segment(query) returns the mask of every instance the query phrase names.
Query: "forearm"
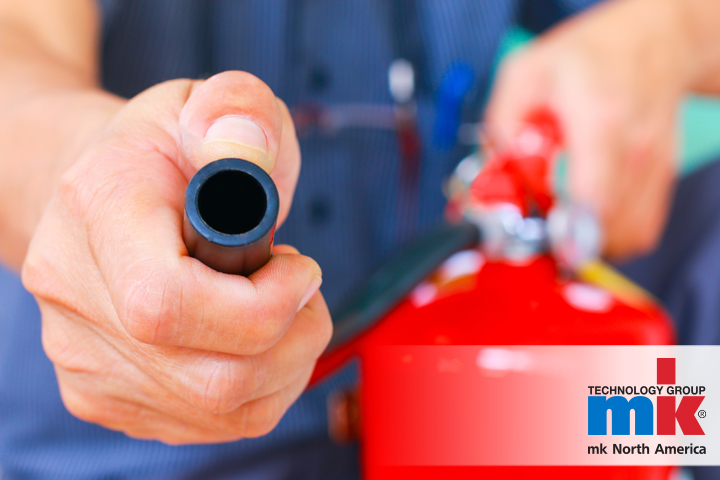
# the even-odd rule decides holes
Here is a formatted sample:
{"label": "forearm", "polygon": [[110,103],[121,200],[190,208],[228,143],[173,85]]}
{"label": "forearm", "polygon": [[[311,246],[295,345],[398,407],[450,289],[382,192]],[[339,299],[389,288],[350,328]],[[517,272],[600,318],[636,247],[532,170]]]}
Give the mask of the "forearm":
{"label": "forearm", "polygon": [[681,30],[688,40],[688,56],[693,59],[693,68],[690,89],[699,93],[720,94],[720,29],[718,25],[720,21],[720,2],[713,0],[673,0],[679,4],[681,14],[678,15],[678,22]]}
{"label": "forearm", "polygon": [[0,79],[0,262],[18,269],[23,261],[28,244],[45,207],[65,170],[71,165],[81,151],[106,124],[112,115],[123,105],[124,101],[100,90],[96,85],[95,69],[72,63],[45,48],[32,34],[15,25],[3,25],[0,29],[0,71],[4,72]]}

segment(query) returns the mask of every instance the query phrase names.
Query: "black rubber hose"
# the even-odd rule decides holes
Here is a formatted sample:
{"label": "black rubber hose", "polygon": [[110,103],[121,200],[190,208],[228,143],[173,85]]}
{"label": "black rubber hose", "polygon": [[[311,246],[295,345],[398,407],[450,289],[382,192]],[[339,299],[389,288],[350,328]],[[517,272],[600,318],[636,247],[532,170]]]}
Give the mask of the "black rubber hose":
{"label": "black rubber hose", "polygon": [[189,182],[185,198],[185,216],[183,228],[183,238],[190,255],[219,272],[248,276],[269,261],[279,209],[279,199],[277,189],[272,179],[262,168],[245,160],[230,158],[213,162],[200,169]]}
{"label": "black rubber hose", "polygon": [[409,294],[412,289],[430,274],[448,258],[455,253],[462,250],[477,247],[482,239],[478,226],[465,222],[451,225],[443,224],[430,231],[401,250],[387,261],[338,309],[333,312],[334,332],[328,350],[338,347],[374,325],[395,306]]}

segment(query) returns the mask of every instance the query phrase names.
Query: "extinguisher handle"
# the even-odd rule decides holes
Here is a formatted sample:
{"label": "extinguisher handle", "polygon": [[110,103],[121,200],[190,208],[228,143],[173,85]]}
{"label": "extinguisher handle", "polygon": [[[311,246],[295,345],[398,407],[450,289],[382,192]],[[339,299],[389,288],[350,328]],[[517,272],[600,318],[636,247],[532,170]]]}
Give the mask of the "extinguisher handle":
{"label": "extinguisher handle", "polygon": [[271,257],[274,233],[279,209],[279,199],[277,189],[272,179],[263,169],[252,163],[241,159],[229,158],[213,162],[200,169],[189,182],[185,197],[185,214],[183,228],[183,238],[190,255],[219,272],[248,276],[268,262]]}
{"label": "extinguisher handle", "polygon": [[563,143],[563,138],[559,123],[556,116],[547,108],[541,108],[535,110],[528,115],[526,119],[526,126],[537,130],[542,136],[548,140],[548,145],[554,149],[559,149]]}
{"label": "extinguisher handle", "polygon": [[562,138],[559,126],[554,116],[549,110],[541,109],[535,111],[528,116],[524,124],[512,139],[500,150],[494,153],[489,157],[485,166],[475,179],[470,187],[473,203],[487,206],[502,203],[515,205],[526,215],[535,207],[543,215],[547,214],[555,199],[552,183],[553,162],[562,146]]}

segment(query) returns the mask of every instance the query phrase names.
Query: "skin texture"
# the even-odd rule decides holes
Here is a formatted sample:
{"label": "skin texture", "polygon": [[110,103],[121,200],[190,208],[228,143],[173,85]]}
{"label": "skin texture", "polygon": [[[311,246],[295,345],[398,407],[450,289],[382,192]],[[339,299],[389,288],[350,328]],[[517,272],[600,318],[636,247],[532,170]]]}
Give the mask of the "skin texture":
{"label": "skin texture", "polygon": [[[0,0],[0,195],[0,257],[5,265],[22,271],[23,284],[36,296],[42,312],[44,348],[56,369],[63,401],[71,413],[82,419],[141,438],[155,439],[172,444],[220,442],[267,434],[305,387],[315,362],[331,336],[331,321],[319,288],[322,274],[316,263],[288,246],[277,246],[272,261],[248,278],[219,274],[188,257],[181,236],[183,193],[192,174],[210,161],[229,156],[245,157],[269,171],[280,189],[281,221],[287,216],[300,166],[299,149],[288,110],[260,80],[244,72],[225,72],[206,81],[177,80],[160,84],[128,101],[101,91],[97,81],[98,20],[94,0]],[[508,142],[525,116],[539,106],[550,106],[560,119],[570,154],[572,194],[601,213],[607,233],[607,252],[620,256],[650,248],[662,227],[674,176],[674,124],[678,100],[685,90],[718,91],[720,2],[701,0],[616,0],[562,25],[504,66],[486,115],[494,143]]]}
{"label": "skin texture", "polygon": [[569,160],[569,188],[572,199],[595,210],[603,223],[605,238],[604,252],[611,257],[622,258],[646,252],[655,245],[664,226],[677,170],[677,112],[683,96],[688,90],[717,92],[717,39],[711,42],[708,18],[717,20],[720,16],[717,2],[662,0],[614,0],[601,5],[559,26],[505,63],[496,81],[486,115],[491,141],[501,147],[511,141],[525,118],[538,108],[549,108],[556,116],[563,132]]}

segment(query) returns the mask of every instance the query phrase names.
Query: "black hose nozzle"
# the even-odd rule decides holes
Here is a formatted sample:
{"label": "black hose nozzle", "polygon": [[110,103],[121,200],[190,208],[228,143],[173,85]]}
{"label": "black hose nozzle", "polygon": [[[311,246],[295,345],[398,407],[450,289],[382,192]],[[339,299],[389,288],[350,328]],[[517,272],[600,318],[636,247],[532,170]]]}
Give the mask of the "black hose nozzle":
{"label": "black hose nozzle", "polygon": [[189,182],[185,198],[185,216],[183,228],[183,237],[190,255],[219,272],[248,276],[269,261],[279,209],[279,199],[277,189],[272,179],[262,168],[245,160],[230,158],[213,162],[200,169]]}

